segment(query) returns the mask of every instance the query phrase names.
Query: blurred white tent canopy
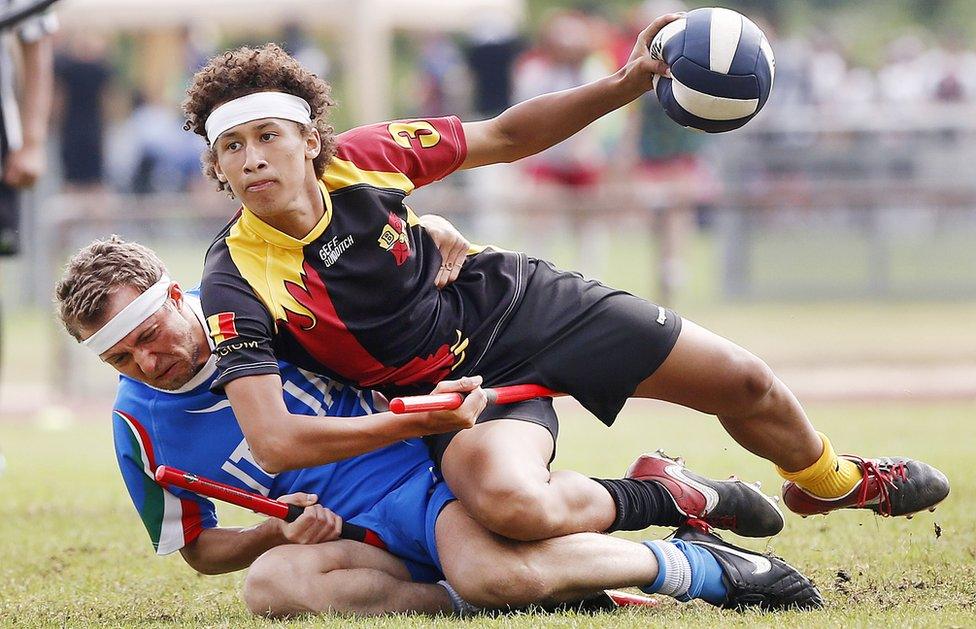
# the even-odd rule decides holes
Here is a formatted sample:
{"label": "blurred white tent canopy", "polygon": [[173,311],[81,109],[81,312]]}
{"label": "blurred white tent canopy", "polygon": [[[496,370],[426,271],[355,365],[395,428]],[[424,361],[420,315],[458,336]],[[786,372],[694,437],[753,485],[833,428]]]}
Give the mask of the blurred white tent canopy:
{"label": "blurred white tent canopy", "polygon": [[[122,31],[138,31],[144,34],[146,46],[141,69],[148,77],[159,76],[160,67],[175,60],[180,32],[188,26],[206,25],[221,32],[261,31],[297,23],[312,32],[329,32],[341,42],[343,66],[350,77],[348,109],[353,112],[357,123],[381,120],[389,115],[392,34],[394,30],[465,31],[478,29],[480,23],[504,21],[520,25],[525,15],[524,0],[65,0],[56,6],[65,31],[109,34]],[[146,85],[150,92],[156,86]]]}

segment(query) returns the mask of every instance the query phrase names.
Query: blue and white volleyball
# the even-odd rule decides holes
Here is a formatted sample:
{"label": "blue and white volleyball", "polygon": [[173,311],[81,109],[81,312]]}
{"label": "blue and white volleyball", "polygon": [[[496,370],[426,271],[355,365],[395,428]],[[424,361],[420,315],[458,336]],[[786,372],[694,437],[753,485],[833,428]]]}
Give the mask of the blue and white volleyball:
{"label": "blue and white volleyball", "polygon": [[669,65],[671,77],[655,76],[654,89],[667,115],[681,125],[712,133],[725,132],[741,127],[759,112],[767,100],[774,80],[775,64],[771,48],[765,35],[752,21],[737,12],[722,8],[700,8],[688,12],[686,16],[668,24],[655,36],[650,49],[652,57],[665,61]]}

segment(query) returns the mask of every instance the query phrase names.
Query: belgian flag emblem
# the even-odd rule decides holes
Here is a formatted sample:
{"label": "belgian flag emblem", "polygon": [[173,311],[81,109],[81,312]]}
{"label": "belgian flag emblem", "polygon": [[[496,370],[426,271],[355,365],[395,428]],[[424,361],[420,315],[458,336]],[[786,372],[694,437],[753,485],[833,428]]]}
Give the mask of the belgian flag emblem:
{"label": "belgian flag emblem", "polygon": [[225,341],[230,340],[238,336],[234,319],[236,315],[232,312],[225,312],[213,315],[207,318],[209,332],[216,345],[219,345]]}
{"label": "belgian flag emblem", "polygon": [[402,219],[392,212],[389,212],[388,223],[383,228],[377,243],[384,249],[392,253],[398,268],[406,261],[410,254],[409,240],[407,234],[407,228]]}

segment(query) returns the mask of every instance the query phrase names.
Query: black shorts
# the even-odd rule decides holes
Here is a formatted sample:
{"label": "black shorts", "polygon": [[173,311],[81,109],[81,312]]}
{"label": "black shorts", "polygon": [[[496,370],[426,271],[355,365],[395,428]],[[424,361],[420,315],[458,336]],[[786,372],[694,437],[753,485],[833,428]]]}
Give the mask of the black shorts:
{"label": "black shorts", "polygon": [[[476,420],[477,424],[499,419],[511,419],[538,424],[550,432],[553,440],[553,452],[550,462],[555,456],[555,445],[558,434],[558,419],[553,407],[551,398],[536,398],[525,401],[511,404],[489,404]],[[439,468],[444,452],[458,431],[429,436],[425,439],[432,458]]]}
{"label": "black shorts", "polygon": [[0,182],[0,256],[7,256],[16,255],[20,249],[20,191]]}
{"label": "black shorts", "polygon": [[671,352],[681,330],[681,318],[672,311],[625,292],[569,272],[559,271],[548,262],[527,258],[528,269],[524,298],[483,358],[467,370],[469,375],[482,374],[488,387],[525,383],[539,384],[571,395],[608,426],[612,424],[623,405],[641,382],[654,373]]}
{"label": "black shorts", "polygon": [[[608,426],[612,425],[624,404],[639,384],[656,371],[670,353],[681,331],[681,318],[672,311],[620,290],[611,288],[595,280],[587,280],[577,273],[560,271],[547,262],[527,257],[528,270],[524,297],[482,359],[469,367],[464,375],[482,375],[487,387],[527,383],[539,384],[572,396]],[[524,419],[547,427],[556,440],[558,423],[550,401],[533,400],[527,406],[513,405],[489,407],[477,422],[501,418]],[[455,432],[430,438],[432,454],[438,463]]]}

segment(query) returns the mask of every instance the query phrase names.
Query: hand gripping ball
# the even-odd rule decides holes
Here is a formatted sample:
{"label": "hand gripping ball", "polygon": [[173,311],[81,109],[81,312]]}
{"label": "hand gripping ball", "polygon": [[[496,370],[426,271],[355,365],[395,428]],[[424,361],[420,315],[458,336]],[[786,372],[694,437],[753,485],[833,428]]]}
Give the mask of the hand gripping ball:
{"label": "hand gripping ball", "polygon": [[732,10],[721,8],[700,8],[688,12],[686,16],[668,24],[653,39],[650,49],[651,57],[664,60],[670,68],[671,77],[654,76],[654,88],[659,100],[668,115],[679,124],[711,133],[725,132],[741,127],[760,111],[768,98],[774,77],[775,63],[771,48],[765,35],[751,20]]}

